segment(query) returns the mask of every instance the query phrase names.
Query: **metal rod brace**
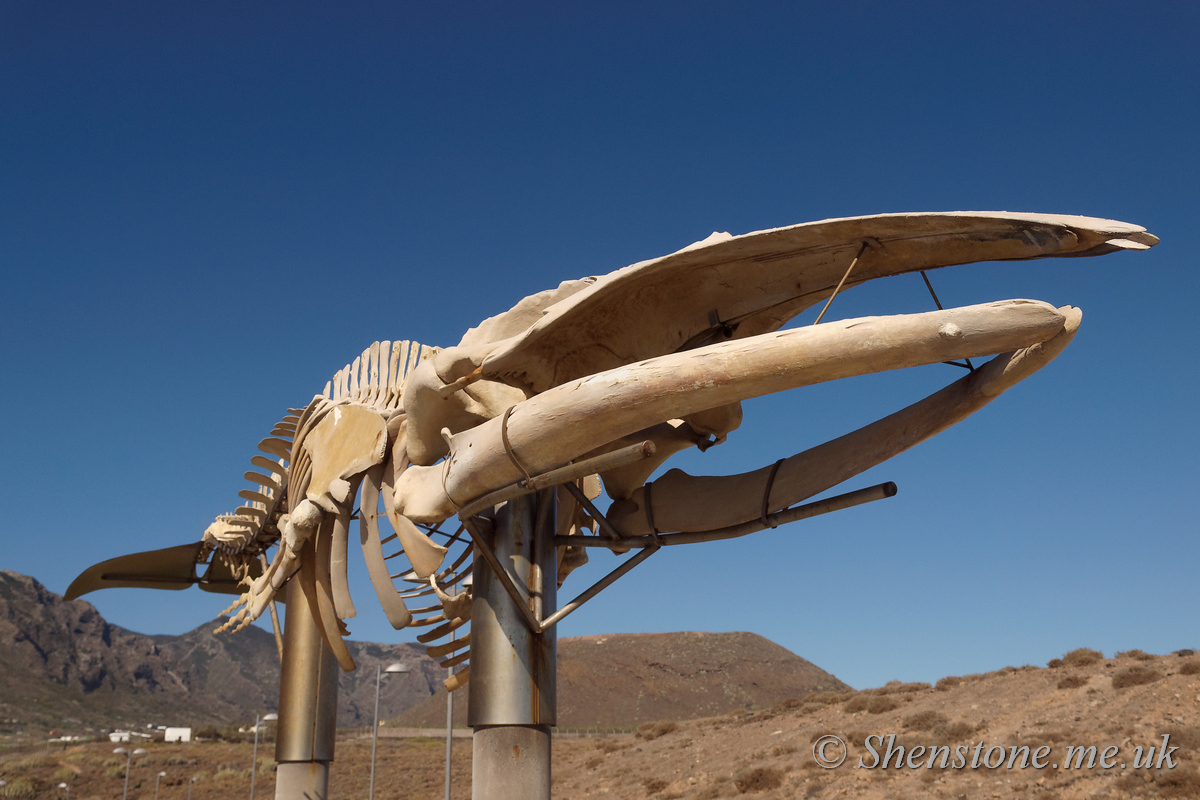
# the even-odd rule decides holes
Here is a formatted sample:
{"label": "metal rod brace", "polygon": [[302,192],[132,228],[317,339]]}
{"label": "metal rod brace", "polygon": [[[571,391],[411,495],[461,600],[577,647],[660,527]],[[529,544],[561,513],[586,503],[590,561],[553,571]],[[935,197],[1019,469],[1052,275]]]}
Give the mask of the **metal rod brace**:
{"label": "metal rod brace", "polygon": [[650,536],[631,537],[614,540],[599,536],[555,536],[555,546],[602,547],[612,549],[645,548],[723,540],[740,537],[772,527],[894,496],[898,492],[895,482],[887,482],[804,505],[788,508],[767,516],[764,520],[758,519],[737,525],[705,531],[659,534],[656,541]]}

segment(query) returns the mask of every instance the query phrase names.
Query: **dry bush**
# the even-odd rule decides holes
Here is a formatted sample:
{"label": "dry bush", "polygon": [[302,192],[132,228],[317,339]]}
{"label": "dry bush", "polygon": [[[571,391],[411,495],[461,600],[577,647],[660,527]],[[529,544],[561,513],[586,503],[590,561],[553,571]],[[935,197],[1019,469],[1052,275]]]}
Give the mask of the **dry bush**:
{"label": "dry bush", "polygon": [[757,792],[777,788],[783,784],[783,772],[777,768],[769,767],[754,767],[739,772],[734,776],[733,783],[740,793]]}
{"label": "dry bush", "polygon": [[965,682],[962,677],[954,676],[947,676],[938,680],[934,687],[938,691],[948,691]]}
{"label": "dry bush", "polygon": [[649,741],[670,733],[677,731],[679,727],[677,723],[673,722],[654,722],[641,725],[635,735]]}
{"label": "dry bush", "polygon": [[903,722],[903,727],[923,731],[930,730],[948,725],[949,719],[942,713],[932,710],[926,710],[912,715],[906,718]]}
{"label": "dry bush", "polygon": [[626,742],[617,741],[609,737],[597,739],[596,745],[597,749],[606,754],[612,753],[626,748],[630,745]]}
{"label": "dry bush", "polygon": [[891,681],[881,687],[867,691],[873,694],[882,695],[910,693],[931,689],[931,684],[923,682],[916,682],[906,683],[898,681]]}
{"label": "dry bush", "polygon": [[866,709],[869,713],[876,714],[884,713],[899,707],[899,703],[895,699],[885,696],[878,696],[870,699]]}
{"label": "dry bush", "polygon": [[728,786],[729,780],[726,776],[725,778],[717,778],[714,783],[701,790],[698,794],[694,795],[695,800],[715,800],[718,798],[726,796],[725,790],[733,788]]}
{"label": "dry bush", "polygon": [[1063,658],[1064,665],[1076,667],[1088,666],[1102,661],[1104,657],[1101,652],[1087,648],[1081,648],[1068,652]]}
{"label": "dry bush", "polygon": [[1120,659],[1125,658],[1130,658],[1142,661],[1154,660],[1156,656],[1146,653],[1139,649],[1135,649],[1116,653],[1116,658]]}
{"label": "dry bush", "polygon": [[1181,753],[1195,754],[1200,751],[1200,726],[1172,726],[1161,729],[1161,733],[1170,736],[1170,746],[1179,746]]}
{"label": "dry bush", "polygon": [[603,756],[594,756],[587,760],[584,765],[586,769],[593,770],[600,766],[604,761]]}
{"label": "dry bush", "polygon": [[1057,689],[1072,689],[1079,688],[1087,684],[1088,680],[1087,676],[1071,675],[1064,678],[1058,682]]}
{"label": "dry bush", "polygon": [[1200,673],[1200,659],[1189,658],[1181,665],[1178,671],[1180,675],[1194,675]]}
{"label": "dry bush", "polygon": [[818,703],[822,705],[830,705],[843,702],[853,697],[857,694],[854,690],[839,692],[829,691],[815,692],[808,695],[803,699],[807,703]]}
{"label": "dry bush", "polygon": [[1114,689],[1118,689],[1138,685],[1150,683],[1161,678],[1161,674],[1155,670],[1145,666],[1137,665],[1120,670],[1112,676],[1112,685]]}
{"label": "dry bush", "polygon": [[1047,665],[1049,668],[1054,669],[1059,668],[1065,665],[1064,659],[1059,658],[1055,658],[1050,660]]}
{"label": "dry bush", "polygon": [[56,784],[59,782],[68,782],[76,779],[77,776],[74,770],[67,768],[61,768],[53,772],[52,779]]}
{"label": "dry bush", "polygon": [[642,781],[642,785],[647,795],[653,795],[666,789],[669,784],[667,781],[660,778],[647,778]]}
{"label": "dry bush", "polygon": [[1200,797],[1200,777],[1194,769],[1182,764],[1173,769],[1145,770],[1134,771],[1120,779],[1120,786],[1131,794],[1136,791],[1154,787],[1154,797],[1171,798],[1193,798]]}
{"label": "dry bush", "polygon": [[17,778],[8,782],[6,786],[0,787],[0,794],[7,798],[27,798],[34,797],[36,793],[34,786],[28,779],[22,778]]}
{"label": "dry bush", "polygon": [[1021,744],[1028,744],[1033,748],[1042,745],[1054,746],[1072,742],[1080,738],[1079,734],[1073,729],[1053,729],[1027,734],[1022,740]]}
{"label": "dry bush", "polygon": [[885,695],[874,695],[864,692],[857,695],[845,704],[844,709],[847,713],[856,713],[862,711],[866,711],[873,714],[880,714],[898,708],[900,704],[892,697]]}
{"label": "dry bush", "polygon": [[931,735],[934,742],[938,744],[950,744],[959,742],[971,736],[976,732],[977,727],[966,722],[960,721],[936,727],[931,730]]}

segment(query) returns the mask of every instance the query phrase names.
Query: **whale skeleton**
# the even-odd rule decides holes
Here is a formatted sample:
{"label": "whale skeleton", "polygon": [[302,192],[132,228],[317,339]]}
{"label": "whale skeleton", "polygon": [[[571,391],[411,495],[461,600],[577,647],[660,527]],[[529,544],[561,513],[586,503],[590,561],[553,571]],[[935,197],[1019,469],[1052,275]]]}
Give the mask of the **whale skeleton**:
{"label": "whale skeleton", "polygon": [[[292,409],[260,445],[243,506],[213,522],[199,543],[112,559],[85,570],[67,591],[68,600],[103,586],[200,587],[239,594],[225,628],[242,628],[270,608],[286,581],[297,579],[330,647],[345,670],[355,667],[342,639],[354,610],[345,569],[354,518],[373,588],[392,626],[437,626],[419,636],[445,667],[462,666],[469,655],[471,591],[456,592],[481,556],[515,600],[520,596],[489,545],[479,513],[518,495],[556,486],[560,584],[594,546],[637,553],[557,612],[540,620],[518,601],[526,625],[544,631],[663,546],[733,537],[896,493],[891,483],[797,506],[961,421],[1058,356],[1079,330],[1081,311],[1033,300],[1007,300],[923,313],[830,321],[781,331],[795,315],[869,280],[975,262],[1083,256],[1148,249],[1159,240],[1137,225],[1085,217],[997,212],[952,212],[834,219],[734,236],[719,233],[670,255],[537,294],[470,330],[457,346],[439,350],[407,342],[377,342],[343,370],[304,409]],[[691,476],[675,468],[649,483],[658,467],[683,448],[717,446],[740,425],[745,399],[859,375],[965,359],[971,372],[930,396],[853,432],[749,473],[726,476]],[[593,505],[603,486],[612,501],[605,514]],[[456,689],[470,675],[466,666],[446,683]],[[408,566],[395,573],[387,562],[403,555]],[[405,600],[429,597],[429,606],[410,609]],[[968,359],[993,357],[977,368]]]}

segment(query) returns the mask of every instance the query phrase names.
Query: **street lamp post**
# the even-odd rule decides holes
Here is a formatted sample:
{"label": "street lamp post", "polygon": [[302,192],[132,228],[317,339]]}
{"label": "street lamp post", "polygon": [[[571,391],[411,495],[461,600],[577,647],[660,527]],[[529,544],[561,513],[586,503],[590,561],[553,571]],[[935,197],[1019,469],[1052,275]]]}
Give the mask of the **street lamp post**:
{"label": "street lamp post", "polygon": [[162,777],[166,776],[166,771],[160,771],[156,777],[155,792],[154,796],[155,800],[158,800],[159,787],[159,783]]}
{"label": "street lamp post", "polygon": [[250,793],[251,800],[253,800],[255,791],[255,782],[257,763],[257,754],[260,722],[265,722],[278,720],[278,715],[274,713],[270,713],[260,718],[256,713],[255,734]]}
{"label": "street lamp post", "polygon": [[374,720],[372,751],[369,792],[368,800],[373,800],[373,796],[375,769],[375,761],[377,745],[379,722],[379,699],[382,674],[402,674],[410,671],[406,665],[398,662],[382,668],[377,664],[377,675]]}
{"label": "street lamp post", "polygon": [[121,754],[125,754],[127,758],[123,796],[123,800],[127,800],[128,792],[129,776],[131,769],[131,760],[133,755],[139,755],[144,754],[148,751],[142,748],[138,748],[129,753],[124,747],[120,747],[113,750],[114,753]]}
{"label": "street lamp post", "polygon": [[[445,750],[444,795],[444,800],[451,800],[451,771],[454,701],[454,691],[447,690],[447,723]],[[463,581],[464,589],[470,589],[474,583],[471,575],[467,575]],[[447,676],[453,676],[453,667],[447,667]],[[451,594],[457,594],[457,585],[452,585]]]}
{"label": "street lamp post", "polygon": [[58,788],[64,788],[66,791],[66,795],[67,800],[69,800],[69,794],[70,788],[69,784],[65,783],[66,782],[61,782],[58,786]]}
{"label": "street lamp post", "polygon": [[188,791],[187,796],[188,800],[191,800],[192,786],[198,779],[198,777],[194,776],[190,780],[188,786]]}

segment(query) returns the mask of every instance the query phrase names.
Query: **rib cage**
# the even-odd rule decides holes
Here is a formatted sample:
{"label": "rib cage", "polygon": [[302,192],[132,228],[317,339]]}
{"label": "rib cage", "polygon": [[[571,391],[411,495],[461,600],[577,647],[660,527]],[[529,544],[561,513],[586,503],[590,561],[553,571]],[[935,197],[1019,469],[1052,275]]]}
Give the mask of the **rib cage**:
{"label": "rib cage", "polygon": [[[355,406],[374,410],[388,424],[389,436],[383,462],[385,471],[397,469],[392,459],[403,456],[403,448],[395,448],[395,438],[404,434],[404,412],[401,405],[405,380],[419,362],[436,354],[438,349],[408,341],[375,342],[357,358],[337,372],[304,409],[290,409],[258,446],[261,453],[250,460],[255,469],[244,473],[252,487],[238,492],[246,503],[231,514],[219,515],[203,536],[208,550],[220,553],[249,588],[225,613],[243,609],[219,630],[241,630],[262,612],[250,610],[261,592],[276,593],[284,583],[268,578],[257,592],[249,577],[250,563],[264,559],[270,548],[280,547],[288,516],[308,493],[313,472],[312,456],[305,446],[307,437],[335,407]],[[377,520],[387,517],[386,509],[376,508],[368,523],[360,507],[353,513],[363,521],[364,553],[368,535],[379,541],[392,590],[402,601],[429,598],[433,601],[413,610],[409,624],[415,627],[437,626],[417,637],[444,668],[465,664],[470,651],[449,655],[469,645],[469,633],[450,639],[468,622],[469,613],[448,619],[446,598],[457,611],[469,605],[469,594],[448,595],[470,575],[473,566],[470,541],[460,524],[450,534],[436,526],[421,526],[427,535],[444,540],[449,566],[427,579],[418,579],[406,561],[396,533],[381,530]],[[353,605],[337,604],[339,634],[346,631],[341,621],[354,615]],[[333,577],[334,584],[345,582],[345,574]],[[465,668],[455,677],[465,682]],[[347,499],[352,508],[357,500],[354,496]],[[333,632],[325,625],[327,638]],[[381,497],[377,505],[387,505]]]}

